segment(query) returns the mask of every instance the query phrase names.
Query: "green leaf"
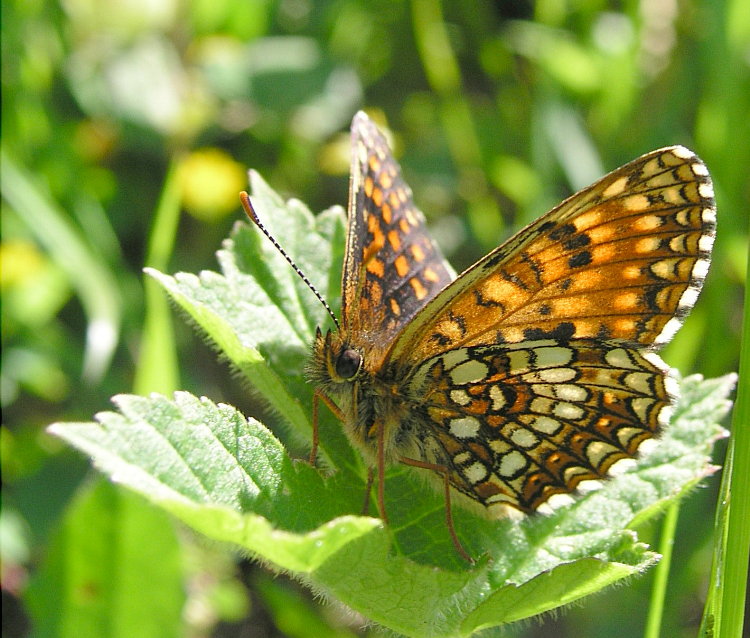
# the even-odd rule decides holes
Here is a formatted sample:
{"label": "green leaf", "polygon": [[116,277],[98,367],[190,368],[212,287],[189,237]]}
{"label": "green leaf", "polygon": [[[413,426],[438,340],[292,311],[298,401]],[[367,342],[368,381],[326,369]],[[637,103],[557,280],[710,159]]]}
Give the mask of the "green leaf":
{"label": "green leaf", "polygon": [[35,625],[36,635],[63,638],[125,638],[134,636],[160,638],[180,635],[181,616],[186,594],[183,590],[181,556],[172,523],[163,512],[151,507],[140,498],[105,481],[99,481],[83,489],[66,513],[63,523],[53,538],[47,556],[25,595]]}
{"label": "green leaf", "polygon": [[[488,521],[456,506],[454,513],[456,530],[465,548],[480,560],[472,568],[456,554],[445,524],[443,497],[423,485],[424,472],[401,466],[387,472],[385,494],[390,526],[360,514],[365,488],[365,472],[338,425],[330,419],[322,424],[321,441],[333,470],[324,471],[291,459],[279,439],[262,424],[239,414],[234,408],[178,392],[172,401],[157,395],[115,397],[119,412],[98,414],[96,423],[56,424],[50,430],[90,456],[103,473],[141,493],[206,536],[237,545],[280,570],[291,571],[314,589],[334,596],[367,617],[395,631],[412,636],[466,636],[484,628],[519,620],[569,603],[647,568],[659,557],[638,539],[634,526],[652,516],[713,471],[707,456],[723,430],[715,423],[726,413],[734,377],[708,381],[693,376],[683,381],[683,395],[674,420],[653,449],[641,455],[633,467],[566,506],[521,520]],[[309,439],[312,389],[304,382],[302,372],[316,323],[327,319],[318,301],[254,227],[237,225],[218,256],[223,272],[170,277],[152,272],[182,309],[192,318],[279,415],[279,424]],[[259,215],[323,294],[336,298],[344,222],[339,211],[329,211],[316,219],[299,203],[285,204],[255,175],[253,201]]]}
{"label": "green leaf", "polygon": [[[302,369],[317,327],[329,320],[325,309],[272,245],[254,226],[238,223],[218,254],[222,275],[207,270],[197,276],[183,272],[171,277],[152,269],[145,270],[161,283],[175,302],[219,349],[222,353],[282,418],[299,440],[309,442],[312,432],[310,413],[313,392],[304,379]],[[284,203],[257,174],[251,172],[254,204],[265,225],[275,236],[283,237],[285,248],[325,298],[332,300],[340,297],[340,277],[345,233],[343,212],[339,207],[329,210],[316,217],[299,201]],[[321,423],[321,451],[338,467],[361,473],[360,460],[351,452],[339,426],[326,414]]]}
{"label": "green leaf", "polygon": [[[357,507],[361,494],[341,482],[340,475],[325,479],[310,464],[291,461],[276,438],[258,422],[246,419],[230,406],[215,405],[206,399],[198,399],[187,393],[176,393],[174,402],[154,394],[149,398],[127,395],[114,397],[120,413],[102,413],[97,416],[98,424],[87,423],[54,425],[49,429],[93,458],[97,467],[114,480],[138,491],[208,536],[241,545],[262,555],[279,565],[295,570],[306,570],[326,559],[338,543],[337,538],[350,538],[343,530],[350,530],[354,535],[378,525],[376,519],[344,520],[325,531],[303,534]],[[320,535],[333,534],[327,543],[319,543]]]}

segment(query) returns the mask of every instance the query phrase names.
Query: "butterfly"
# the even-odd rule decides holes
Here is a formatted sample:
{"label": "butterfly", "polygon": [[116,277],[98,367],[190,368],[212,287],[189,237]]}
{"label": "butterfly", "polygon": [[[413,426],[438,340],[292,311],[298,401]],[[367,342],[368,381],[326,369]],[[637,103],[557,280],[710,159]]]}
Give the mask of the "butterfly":
{"label": "butterfly", "polygon": [[[333,331],[317,331],[307,373],[315,388],[313,408],[313,460],[317,449],[318,400],[330,407],[370,469],[367,492],[376,472],[378,508],[385,522],[384,477],[386,467],[401,463],[433,478],[444,493],[446,524],[457,552],[472,563],[457,536],[452,520],[452,500],[497,517],[514,510],[534,513],[554,495],[573,493],[582,481],[605,479],[616,461],[635,457],[642,442],[655,436],[667,422],[678,388],[656,350],[671,339],[696,300],[709,268],[716,218],[712,184],[704,163],[690,150],[678,145],[650,152],[614,171],[569,198],[519,232],[455,278],[432,237],[383,135],[362,111],[354,117],[351,128],[351,166],[348,227],[342,277],[341,320]],[[248,215],[260,226],[246,193],[241,197]]]}

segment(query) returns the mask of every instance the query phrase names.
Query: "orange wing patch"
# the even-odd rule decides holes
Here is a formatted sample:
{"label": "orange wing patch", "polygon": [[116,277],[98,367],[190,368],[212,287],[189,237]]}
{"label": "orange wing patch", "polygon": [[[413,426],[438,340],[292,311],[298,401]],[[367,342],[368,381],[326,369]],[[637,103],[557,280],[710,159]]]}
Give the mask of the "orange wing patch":
{"label": "orange wing patch", "polygon": [[452,348],[495,343],[515,343],[533,338],[620,340],[649,346],[665,343],[679,326],[681,318],[692,306],[708,269],[715,222],[711,185],[704,167],[695,156],[680,147],[653,152],[621,168],[565,202],[481,260],[431,302],[420,317],[409,325],[392,349],[391,359],[412,358],[411,353],[438,353]]}
{"label": "orange wing patch", "polygon": [[386,348],[398,332],[422,307],[427,300],[435,295],[453,279],[449,268],[436,245],[427,234],[423,215],[414,205],[410,189],[402,179],[399,168],[382,135],[364,114],[356,116],[352,128],[353,155],[346,256],[342,281],[342,328],[350,344],[368,348],[367,366],[378,367]]}

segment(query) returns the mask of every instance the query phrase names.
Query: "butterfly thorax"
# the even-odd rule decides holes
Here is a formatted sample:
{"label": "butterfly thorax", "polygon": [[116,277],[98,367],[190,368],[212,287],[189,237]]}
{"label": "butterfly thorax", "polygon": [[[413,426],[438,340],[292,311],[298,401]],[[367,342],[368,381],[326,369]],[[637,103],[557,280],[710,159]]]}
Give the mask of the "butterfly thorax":
{"label": "butterfly thorax", "polygon": [[409,400],[403,396],[403,380],[389,372],[389,368],[377,365],[373,368],[362,349],[354,345],[340,332],[328,332],[324,334],[318,330],[307,372],[308,378],[315,386],[318,392],[324,395],[338,407],[344,418],[344,429],[352,444],[362,452],[368,462],[374,466],[376,462],[378,431],[383,427],[385,458],[388,463],[395,463],[408,452],[402,441],[402,431],[412,419]]}

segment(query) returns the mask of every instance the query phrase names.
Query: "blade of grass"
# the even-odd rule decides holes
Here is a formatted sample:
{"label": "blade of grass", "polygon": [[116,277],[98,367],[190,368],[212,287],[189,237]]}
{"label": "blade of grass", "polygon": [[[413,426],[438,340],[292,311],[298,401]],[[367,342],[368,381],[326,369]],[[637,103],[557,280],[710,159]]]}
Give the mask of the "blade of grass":
{"label": "blade of grass", "polygon": [[[750,375],[750,314],[748,310],[750,302],[750,286],[746,286],[745,308],[740,358],[740,379],[733,418],[732,436],[730,440],[725,472],[729,474],[728,489],[722,492],[715,534],[718,549],[715,554],[712,572],[715,586],[710,593],[714,598],[706,604],[702,626],[702,635],[720,638],[735,638],[743,634],[748,572],[748,559],[750,555],[750,430],[747,426],[750,421],[750,396],[747,380]],[[750,282],[750,260],[746,282]]]}
{"label": "blade of grass", "polygon": [[726,559],[726,548],[728,527],[727,522],[729,510],[729,496],[731,492],[731,477],[733,469],[733,444],[730,440],[723,467],[723,472],[717,505],[714,528],[714,536],[712,565],[710,577],[700,630],[698,636],[702,638],[714,635],[715,618],[721,618],[724,564]]}
{"label": "blade of grass", "polygon": [[667,510],[662,526],[662,531],[659,552],[662,557],[655,569],[654,580],[644,638],[659,638],[664,609],[664,603],[666,594],[677,522],[679,514],[679,503],[675,502]]}
{"label": "blade of grass", "polygon": [[[450,153],[456,166],[462,174],[471,176],[473,187],[466,194],[470,221],[474,227],[476,237],[497,237],[501,230],[499,223],[501,217],[497,202],[491,195],[484,176],[488,174],[487,167],[483,167],[481,145],[471,107],[464,92],[460,65],[457,59],[447,30],[440,0],[412,0],[412,19],[416,46],[428,81],[440,100],[439,115]],[[477,232],[477,224],[482,231]]]}
{"label": "blade of grass", "polygon": [[[157,282],[150,277],[144,275],[145,301],[145,315],[140,356],[134,382],[134,391],[139,394],[157,392],[168,395],[179,387],[179,373],[170,308],[165,294]],[[146,265],[165,271],[173,251],[179,219],[181,198],[178,176],[179,157],[173,157],[167,172],[150,234]]]}
{"label": "blade of grass", "polygon": [[66,273],[80,300],[87,318],[86,343],[82,376],[90,382],[100,379],[108,367],[119,338],[122,302],[115,276],[108,267],[89,246],[84,233],[72,223],[65,211],[59,207],[29,173],[21,166],[7,149],[2,148],[2,187],[3,195],[25,223],[30,231],[55,261]]}

